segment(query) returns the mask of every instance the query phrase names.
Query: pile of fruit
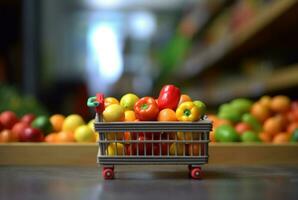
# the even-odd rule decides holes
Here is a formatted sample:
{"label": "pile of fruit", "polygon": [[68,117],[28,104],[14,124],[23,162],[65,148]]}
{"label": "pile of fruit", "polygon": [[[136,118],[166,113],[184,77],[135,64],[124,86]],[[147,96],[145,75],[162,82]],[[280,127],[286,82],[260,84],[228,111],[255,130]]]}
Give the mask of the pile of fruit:
{"label": "pile of fruit", "polygon": [[96,142],[96,135],[93,129],[93,122],[89,122],[87,126],[81,116],[74,114],[66,117],[60,114],[56,114],[49,117],[42,115],[37,117],[33,114],[26,114],[19,118],[17,116],[14,112],[10,111],[5,111],[0,114],[0,143],[15,142],[45,142],[55,143],[78,142]]}
{"label": "pile of fruit", "polygon": [[298,140],[298,101],[292,101],[286,96],[279,95],[274,97],[264,96],[255,102],[243,98],[235,99],[228,103],[220,106],[219,111],[217,115],[209,115],[209,117],[213,122],[214,130],[210,134],[210,138],[212,142],[235,142],[239,141],[246,142],[259,142],[279,144],[282,143],[286,143],[290,141],[297,142]]}
{"label": "pile of fruit", "polygon": [[[166,85],[161,90],[158,98],[148,97],[139,98],[136,94],[128,93],[121,97],[120,101],[113,97],[108,97],[104,98],[104,109],[102,113],[103,119],[106,122],[132,121],[136,122],[141,121],[198,121],[204,116],[206,109],[205,104],[201,101],[193,101],[187,94],[181,94],[180,89],[172,85]],[[13,111],[5,111],[0,114],[0,142],[44,142],[55,143],[78,142],[94,142],[98,140],[98,133],[95,133],[93,119],[86,125],[81,115],[73,114],[66,117],[60,114],[56,114],[49,117],[42,115],[37,117],[33,114],[26,114],[19,118]],[[124,133],[107,133],[106,140],[136,140],[140,141],[147,140],[172,140],[176,138],[180,140],[184,139],[189,141],[192,136],[193,140],[197,137],[195,133],[166,133],[162,134],[158,133],[132,133],[126,132]],[[117,150],[118,155],[125,153],[135,155],[138,148],[140,156],[146,150],[147,155],[153,150],[154,154],[159,154],[160,145],[139,143],[138,145],[127,145],[127,142],[119,143],[111,143],[107,150],[108,154],[115,155]],[[163,154],[167,154],[168,147],[170,154],[175,154],[176,150],[178,155],[187,154],[191,147],[195,155],[199,150],[199,144],[187,145],[164,143],[161,150]]]}
{"label": "pile of fruit", "polygon": [[[103,122],[107,122],[132,121],[138,123],[138,121],[189,121],[191,122],[200,120],[204,115],[206,108],[205,104],[201,101],[193,101],[187,94],[181,94],[180,89],[172,85],[165,85],[161,90],[158,98],[148,97],[139,98],[137,95],[130,93],[123,95],[119,102],[116,98],[110,97],[104,98],[104,107],[102,111]],[[146,155],[168,154],[168,148],[170,155],[185,155],[189,153],[189,149],[192,148],[192,155],[199,151],[199,144],[190,145],[186,144],[177,143],[161,142],[162,144],[155,142],[149,143],[141,142],[147,140],[153,141],[156,140],[173,140],[176,138],[179,140],[190,140],[192,136],[194,140],[196,137],[195,133],[144,133],[145,132],[137,133],[124,132],[126,133],[110,133],[106,134],[106,140],[118,140],[109,142],[107,150],[107,155],[137,155],[135,154],[144,155],[146,150]],[[99,106],[98,101],[98,97],[90,97],[88,101],[90,107],[95,107]],[[133,140],[138,141],[138,143],[128,144],[127,140]]]}

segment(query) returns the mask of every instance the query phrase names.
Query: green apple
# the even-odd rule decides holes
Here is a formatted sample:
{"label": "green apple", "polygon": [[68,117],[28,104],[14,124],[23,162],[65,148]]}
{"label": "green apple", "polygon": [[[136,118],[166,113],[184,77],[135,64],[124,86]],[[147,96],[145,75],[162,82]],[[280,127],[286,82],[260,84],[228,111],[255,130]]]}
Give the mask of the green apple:
{"label": "green apple", "polygon": [[239,140],[239,136],[236,131],[234,127],[233,126],[224,124],[220,126],[215,129],[215,140],[219,142],[237,142]]}
{"label": "green apple", "polygon": [[206,112],[206,106],[204,102],[197,100],[192,102],[196,105],[195,106],[199,108],[200,114],[202,117]]}
{"label": "green apple", "polygon": [[48,117],[46,116],[39,116],[34,120],[32,121],[31,125],[32,127],[40,130],[46,135],[52,132],[53,131],[53,127]]}
{"label": "green apple", "polygon": [[96,136],[92,129],[87,125],[84,125],[80,126],[76,129],[74,133],[74,137],[77,142],[95,142]]}
{"label": "green apple", "polygon": [[136,95],[131,93],[127,93],[129,94],[125,94],[124,97],[123,95],[120,101],[120,105],[124,107],[126,111],[127,110],[134,110],[134,105],[139,99],[140,98]]}
{"label": "green apple", "polygon": [[125,116],[124,112],[124,108],[120,105],[116,104],[112,104],[105,108],[105,110],[103,112],[103,118],[105,122],[109,122],[124,121]]}
{"label": "green apple", "polygon": [[260,142],[260,140],[258,136],[255,132],[251,131],[245,131],[241,136],[241,141],[244,142],[249,142],[247,143],[252,142]]}

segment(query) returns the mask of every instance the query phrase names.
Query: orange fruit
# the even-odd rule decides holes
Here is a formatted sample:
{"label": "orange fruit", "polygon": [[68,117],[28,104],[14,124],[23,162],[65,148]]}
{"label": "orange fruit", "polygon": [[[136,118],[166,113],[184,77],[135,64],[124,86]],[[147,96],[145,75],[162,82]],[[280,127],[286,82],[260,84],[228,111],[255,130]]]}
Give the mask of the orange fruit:
{"label": "orange fruit", "polygon": [[226,119],[219,119],[215,122],[214,123],[217,128],[218,126],[225,125],[225,124],[228,125],[232,125],[232,122]]}
{"label": "orange fruit", "polygon": [[136,119],[135,112],[131,110],[126,110],[124,113],[125,117],[124,121],[135,121]]}
{"label": "orange fruit", "polygon": [[52,143],[56,143],[57,141],[58,134],[56,133],[52,133],[48,134],[45,138],[45,142]]}
{"label": "orange fruit", "polygon": [[180,97],[180,99],[178,105],[179,105],[184,102],[188,101],[192,101],[191,97],[185,94],[182,94]]}
{"label": "orange fruit", "polygon": [[268,118],[270,117],[270,112],[269,108],[265,106],[260,103],[254,103],[251,109],[251,114],[261,122],[263,122]]}
{"label": "orange fruit", "polygon": [[289,97],[281,95],[280,95],[273,97],[270,105],[271,109],[276,112],[285,112],[289,110],[291,106],[291,102],[289,98]]}
{"label": "orange fruit", "polygon": [[277,119],[279,118],[272,117],[270,118],[269,118],[265,121],[263,126],[263,130],[272,136],[280,132],[281,132],[282,128],[281,120]]}
{"label": "orange fruit", "polygon": [[260,140],[265,143],[270,143],[272,140],[272,136],[269,134],[265,132],[261,132],[259,135]]}
{"label": "orange fruit", "polygon": [[283,132],[281,133],[279,133],[274,136],[273,141],[274,144],[281,144],[288,143],[290,138],[289,136],[291,136],[287,133]]}
{"label": "orange fruit", "polygon": [[60,114],[55,114],[50,117],[50,121],[53,127],[53,129],[55,132],[59,132],[63,129],[62,128],[64,122],[65,116]]}
{"label": "orange fruit", "polygon": [[57,135],[57,142],[62,143],[75,142],[74,133],[69,131],[61,131],[63,132],[59,132]]}
{"label": "orange fruit", "polygon": [[272,98],[269,96],[262,96],[258,102],[259,103],[263,106],[267,107],[268,108],[272,107],[271,106],[271,102]]}
{"label": "orange fruit", "polygon": [[216,142],[215,137],[215,131],[210,131],[209,136],[210,141],[212,142]]}
{"label": "orange fruit", "polygon": [[1,132],[0,133],[0,143],[16,142],[18,141],[17,139],[11,130],[5,129]]}
{"label": "orange fruit", "polygon": [[157,120],[160,121],[177,121],[177,119],[175,111],[171,109],[167,108],[166,108],[162,110],[161,110],[158,115]]}
{"label": "orange fruit", "polygon": [[119,104],[119,102],[116,98],[112,97],[107,97],[104,99],[104,103],[105,107],[106,107],[112,104]]}
{"label": "orange fruit", "polygon": [[215,126],[216,122],[220,119],[215,115],[210,114],[209,116],[208,114],[208,119],[212,122],[214,127],[217,127]]}

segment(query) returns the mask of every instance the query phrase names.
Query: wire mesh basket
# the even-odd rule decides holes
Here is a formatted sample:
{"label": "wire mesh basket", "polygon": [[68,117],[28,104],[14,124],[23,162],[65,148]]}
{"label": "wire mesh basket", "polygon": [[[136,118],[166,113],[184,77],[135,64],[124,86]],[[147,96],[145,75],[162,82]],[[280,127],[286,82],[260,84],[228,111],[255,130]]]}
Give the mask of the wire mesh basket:
{"label": "wire mesh basket", "polygon": [[202,174],[201,167],[204,164],[208,162],[208,153],[209,133],[212,129],[212,123],[206,117],[204,119],[196,122],[161,122],[157,121],[135,122],[102,122],[97,117],[95,121],[95,129],[99,135],[99,149],[97,158],[97,162],[104,167],[102,169],[102,174],[105,179],[110,179],[114,178],[114,165],[163,165],[188,165],[191,177],[195,179],[200,179]]}

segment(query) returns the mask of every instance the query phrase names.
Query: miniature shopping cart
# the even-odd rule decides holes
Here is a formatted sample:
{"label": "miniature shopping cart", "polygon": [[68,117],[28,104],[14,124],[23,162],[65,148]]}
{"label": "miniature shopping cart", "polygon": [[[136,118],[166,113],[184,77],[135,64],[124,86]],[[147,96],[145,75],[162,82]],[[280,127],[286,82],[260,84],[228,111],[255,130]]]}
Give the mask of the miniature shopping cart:
{"label": "miniature shopping cart", "polygon": [[96,106],[95,129],[99,136],[99,147],[97,161],[102,167],[102,176],[106,179],[114,179],[114,166],[117,165],[177,165],[188,165],[190,176],[195,179],[200,179],[202,176],[201,165],[208,163],[208,153],[209,133],[212,129],[212,124],[205,115],[201,120],[194,122],[170,122],[150,121],[128,122],[103,122],[101,114],[103,110],[103,95],[98,93],[97,97],[93,97],[88,100],[88,106],[92,107]]}

